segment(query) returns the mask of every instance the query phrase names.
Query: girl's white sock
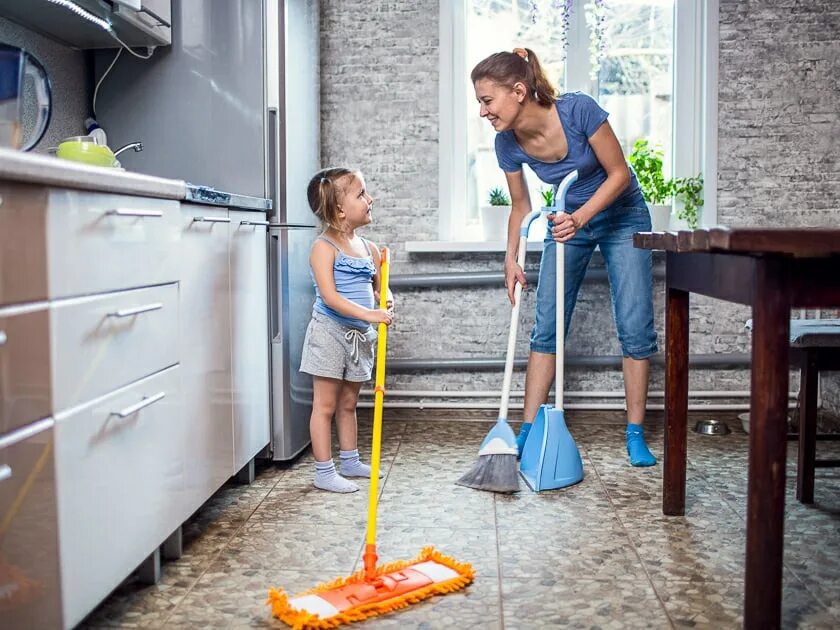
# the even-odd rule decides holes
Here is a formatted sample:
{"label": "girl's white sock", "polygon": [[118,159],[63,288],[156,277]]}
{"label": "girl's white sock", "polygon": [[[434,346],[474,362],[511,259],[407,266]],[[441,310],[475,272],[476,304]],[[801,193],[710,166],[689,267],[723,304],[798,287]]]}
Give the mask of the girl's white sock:
{"label": "girl's white sock", "polygon": [[[371,472],[370,466],[361,462],[359,457],[358,448],[350,451],[339,451],[340,457],[340,470],[341,474],[347,477],[361,477],[370,478]],[[379,477],[381,478],[384,476],[380,470]]]}
{"label": "girl's white sock", "polygon": [[332,492],[343,493],[351,493],[359,490],[359,486],[353,482],[346,479],[337,473],[332,459],[322,462],[315,461],[315,466],[316,472],[314,482],[314,486],[320,489]]}

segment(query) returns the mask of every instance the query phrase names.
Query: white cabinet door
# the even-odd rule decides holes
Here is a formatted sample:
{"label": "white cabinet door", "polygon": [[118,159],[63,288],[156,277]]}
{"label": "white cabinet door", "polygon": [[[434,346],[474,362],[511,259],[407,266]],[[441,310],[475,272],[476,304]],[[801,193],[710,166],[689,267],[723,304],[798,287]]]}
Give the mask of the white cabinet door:
{"label": "white cabinet door", "polygon": [[267,282],[267,231],[265,215],[254,212],[231,211],[230,259],[231,277],[231,346],[233,377],[233,405],[235,460],[234,468],[238,471],[268,443],[270,438],[269,387],[268,303]]}
{"label": "white cabinet door", "polygon": [[65,627],[72,628],[77,624],[176,529],[191,513],[184,498],[185,458],[181,445],[192,440],[192,418],[185,415],[179,396],[179,368],[175,366],[55,417],[55,456],[59,530],[59,549]]}
{"label": "white cabinet door", "polygon": [[230,333],[229,231],[230,221],[227,210],[193,204],[182,204],[180,212],[180,288],[179,349],[185,410],[191,429],[191,437],[187,445],[187,483],[191,508],[196,509],[233,474],[233,434],[231,390]]}

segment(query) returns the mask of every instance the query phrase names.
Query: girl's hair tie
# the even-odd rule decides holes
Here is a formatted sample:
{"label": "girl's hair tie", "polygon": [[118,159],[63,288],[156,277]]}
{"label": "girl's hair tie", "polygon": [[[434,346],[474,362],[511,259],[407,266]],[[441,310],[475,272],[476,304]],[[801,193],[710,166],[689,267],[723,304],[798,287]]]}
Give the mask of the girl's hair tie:
{"label": "girl's hair tie", "polygon": [[326,177],[321,177],[320,182],[322,184],[329,183],[330,180]]}

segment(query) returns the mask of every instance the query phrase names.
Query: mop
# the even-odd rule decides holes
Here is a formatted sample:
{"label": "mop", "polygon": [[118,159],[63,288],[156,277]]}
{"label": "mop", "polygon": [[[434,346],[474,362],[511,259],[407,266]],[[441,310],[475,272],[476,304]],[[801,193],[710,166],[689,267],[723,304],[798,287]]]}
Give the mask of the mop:
{"label": "mop", "polygon": [[[514,290],[514,303],[512,307],[499,416],[497,422],[486,436],[479,449],[479,457],[473,468],[456,481],[456,484],[475,489],[504,493],[513,493],[519,490],[517,471],[518,448],[515,435],[507,420],[510,393],[522,290],[522,284],[516,283]],[[522,219],[517,256],[517,263],[524,269],[528,235],[531,225],[541,214],[541,210],[534,210]]]}
{"label": "mop", "polygon": [[[405,607],[438,594],[445,594],[462,589],[473,581],[474,571],[470,564],[459,562],[438,552],[432,547],[424,547],[417,557],[408,561],[399,561],[377,566],[376,531],[382,423],[384,395],[387,325],[380,323],[378,329],[370,487],[365,550],[363,556],[363,568],[346,578],[338,578],[293,597],[278,589],[270,589],[267,603],[271,605],[273,615],[296,630],[335,628],[342,624],[359,621]],[[386,309],[390,260],[388,248],[382,248],[380,288],[380,308]]]}
{"label": "mop", "polygon": [[[563,410],[564,366],[564,248],[563,243],[556,243],[556,363],[555,386],[556,402],[554,406],[545,404],[540,407],[527,436],[521,457],[520,474],[531,489],[536,492],[561,488],[580,482],[583,478],[582,461],[577,447],[566,425]],[[555,207],[546,209],[550,211],[565,212],[565,197],[570,186],[577,180],[578,174],[576,169],[564,178],[554,196]]]}

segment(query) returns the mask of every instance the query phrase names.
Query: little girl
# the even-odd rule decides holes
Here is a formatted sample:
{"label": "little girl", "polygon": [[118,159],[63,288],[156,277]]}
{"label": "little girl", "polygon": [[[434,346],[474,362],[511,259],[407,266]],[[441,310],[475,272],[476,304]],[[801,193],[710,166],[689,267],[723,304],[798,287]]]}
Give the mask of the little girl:
{"label": "little girl", "polygon": [[[373,200],[367,192],[361,173],[345,168],[328,168],[317,173],[310,181],[307,191],[309,205],[322,224],[323,232],[314,242],[310,254],[310,264],[315,286],[316,298],[304,342],[300,371],[313,375],[313,407],[310,422],[312,448],[315,461],[315,487],[328,491],[344,493],[359,491],[358,485],[345,477],[370,477],[370,467],[360,462],[357,446],[357,427],[356,408],[361,384],[372,377],[376,331],[370,324],[391,323],[393,318],[393,297],[388,294],[388,311],[378,310],[381,255],[376,245],[356,234],[356,230],[370,223]],[[331,454],[331,427],[333,415],[336,421],[340,452],[340,467],[337,473]]]}

